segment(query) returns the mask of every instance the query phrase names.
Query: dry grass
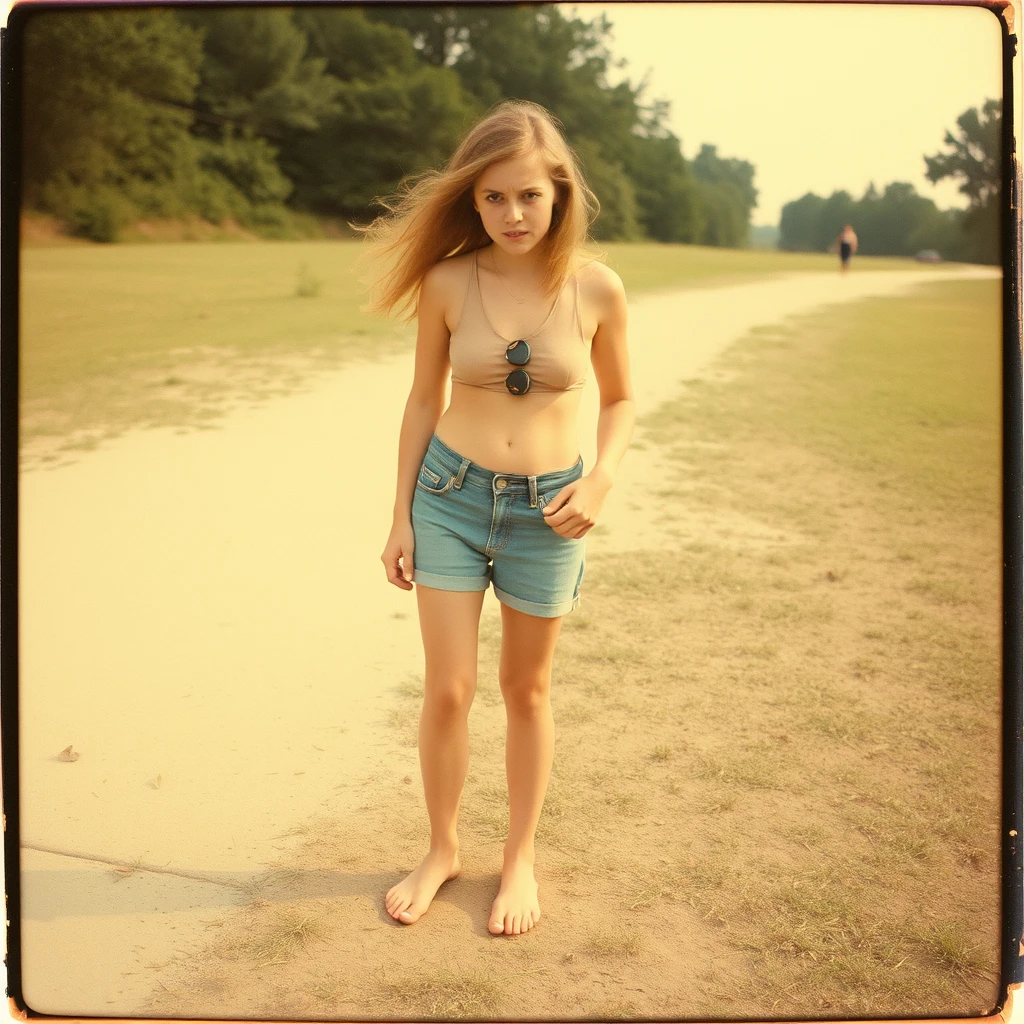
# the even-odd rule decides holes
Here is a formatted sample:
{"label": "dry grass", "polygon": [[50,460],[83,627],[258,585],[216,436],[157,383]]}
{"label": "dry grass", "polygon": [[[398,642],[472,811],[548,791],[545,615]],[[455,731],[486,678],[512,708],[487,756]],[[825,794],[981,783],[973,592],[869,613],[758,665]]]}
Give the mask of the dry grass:
{"label": "dry grass", "polygon": [[460,976],[447,971],[443,971],[428,977],[405,978],[386,982],[383,991],[390,1008],[407,1015],[410,1008],[415,1008],[414,1017],[434,1019],[462,1019],[492,1016],[499,1000],[499,988],[492,978],[478,974]]}
{"label": "dry grass", "polygon": [[634,931],[623,928],[615,927],[592,932],[588,934],[582,946],[582,951],[590,956],[603,959],[615,959],[637,957],[644,945],[642,937]]}
{"label": "dry grass", "polygon": [[323,921],[309,914],[289,908],[273,908],[268,905],[266,912],[261,915],[251,931],[229,940],[218,947],[220,958],[239,961],[252,968],[263,968],[285,964],[323,933]]}

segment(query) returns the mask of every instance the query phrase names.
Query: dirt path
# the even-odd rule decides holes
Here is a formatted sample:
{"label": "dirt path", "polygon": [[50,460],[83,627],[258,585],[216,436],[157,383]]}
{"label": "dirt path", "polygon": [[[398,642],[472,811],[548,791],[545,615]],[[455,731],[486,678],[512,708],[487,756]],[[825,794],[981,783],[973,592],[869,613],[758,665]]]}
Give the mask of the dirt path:
{"label": "dirt path", "polygon": [[[160,967],[207,937],[229,909],[252,899],[252,881],[300,840],[307,823],[318,815],[356,813],[419,774],[414,747],[394,745],[388,719],[399,703],[394,689],[422,669],[414,597],[387,585],[379,561],[393,495],[397,432],[412,367],[409,357],[324,374],[308,392],[232,412],[214,431],[136,431],[60,469],[25,473],[21,483],[21,807],[24,982],[29,1004],[40,1013],[129,1014],[157,984]],[[825,304],[896,292],[937,276],[991,275],[985,270],[953,267],[918,271],[809,275],[744,286],[648,297],[631,304],[631,338],[638,414],[650,412],[748,330]],[[591,544],[609,551],[657,548],[659,456],[639,434]],[[584,461],[593,463],[597,397],[592,380],[584,394],[581,438]],[[82,756],[70,764],[54,756],[70,743]],[[485,630],[498,620],[492,594],[485,604]]]}

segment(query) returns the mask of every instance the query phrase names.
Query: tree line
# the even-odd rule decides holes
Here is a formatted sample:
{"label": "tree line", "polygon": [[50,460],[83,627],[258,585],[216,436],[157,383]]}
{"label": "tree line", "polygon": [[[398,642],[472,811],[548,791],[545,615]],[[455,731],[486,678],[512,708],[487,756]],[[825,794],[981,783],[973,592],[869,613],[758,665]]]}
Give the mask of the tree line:
{"label": "tree line", "polygon": [[471,123],[498,100],[515,97],[540,102],[560,118],[603,208],[593,231],[601,240],[651,240],[725,246],[745,246],[757,194],[751,162],[722,156],[708,143],[688,162],[667,123],[668,103],[645,100],[643,84],[609,84],[611,23],[603,15],[588,21],[550,5],[411,6],[341,7],[312,5],[295,7],[130,8],[118,10],[54,10],[31,13],[24,32],[23,121],[23,202],[26,208],[62,217],[78,234],[110,242],[131,218],[197,215],[216,224],[229,218],[266,237],[291,235],[297,213],[365,223],[376,213],[374,198],[392,192],[403,177],[443,163]]}
{"label": "tree line", "polygon": [[911,256],[923,249],[934,249],[946,259],[998,264],[1000,257],[1000,226],[999,222],[1001,101],[988,99],[980,110],[972,107],[957,118],[958,133],[946,132],[943,152],[924,157],[927,177],[934,183],[949,176],[960,182],[959,191],[968,197],[967,209],[939,210],[930,198],[919,195],[910,183],[890,182],[880,193],[872,183],[859,199],[839,190],[824,198],[810,192],[783,207],[780,224],[779,249],[826,252],[845,223],[853,224],[858,234],[859,252],[866,254]]}

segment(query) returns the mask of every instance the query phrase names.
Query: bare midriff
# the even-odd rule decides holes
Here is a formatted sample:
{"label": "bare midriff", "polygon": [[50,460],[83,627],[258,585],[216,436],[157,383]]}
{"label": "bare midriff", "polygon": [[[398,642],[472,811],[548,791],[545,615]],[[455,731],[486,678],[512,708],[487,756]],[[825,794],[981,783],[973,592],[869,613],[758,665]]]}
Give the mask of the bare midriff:
{"label": "bare midriff", "polygon": [[434,432],[444,444],[483,468],[499,473],[522,475],[539,475],[574,467],[579,457],[577,422],[581,391],[536,392],[518,396],[453,382],[450,403],[438,422]]}

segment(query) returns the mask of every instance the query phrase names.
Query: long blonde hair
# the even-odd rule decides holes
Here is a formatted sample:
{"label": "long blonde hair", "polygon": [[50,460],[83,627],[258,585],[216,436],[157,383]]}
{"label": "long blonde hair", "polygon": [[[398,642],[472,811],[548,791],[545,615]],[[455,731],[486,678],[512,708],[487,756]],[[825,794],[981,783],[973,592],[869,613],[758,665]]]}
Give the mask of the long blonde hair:
{"label": "long blonde hair", "polygon": [[473,205],[472,187],[487,168],[495,163],[539,153],[545,160],[557,193],[550,228],[544,240],[545,278],[553,289],[563,284],[571,272],[574,261],[589,241],[589,228],[599,209],[598,201],[585,182],[577,158],[562,134],[560,123],[543,107],[530,101],[510,100],[501,102],[471,129],[443,171],[431,170],[403,182],[396,197],[377,200],[388,211],[363,230],[371,242],[371,254],[380,260],[368,309],[390,315],[397,307],[404,320],[415,316],[420,283],[430,268],[445,258],[477,250],[491,242]]}

